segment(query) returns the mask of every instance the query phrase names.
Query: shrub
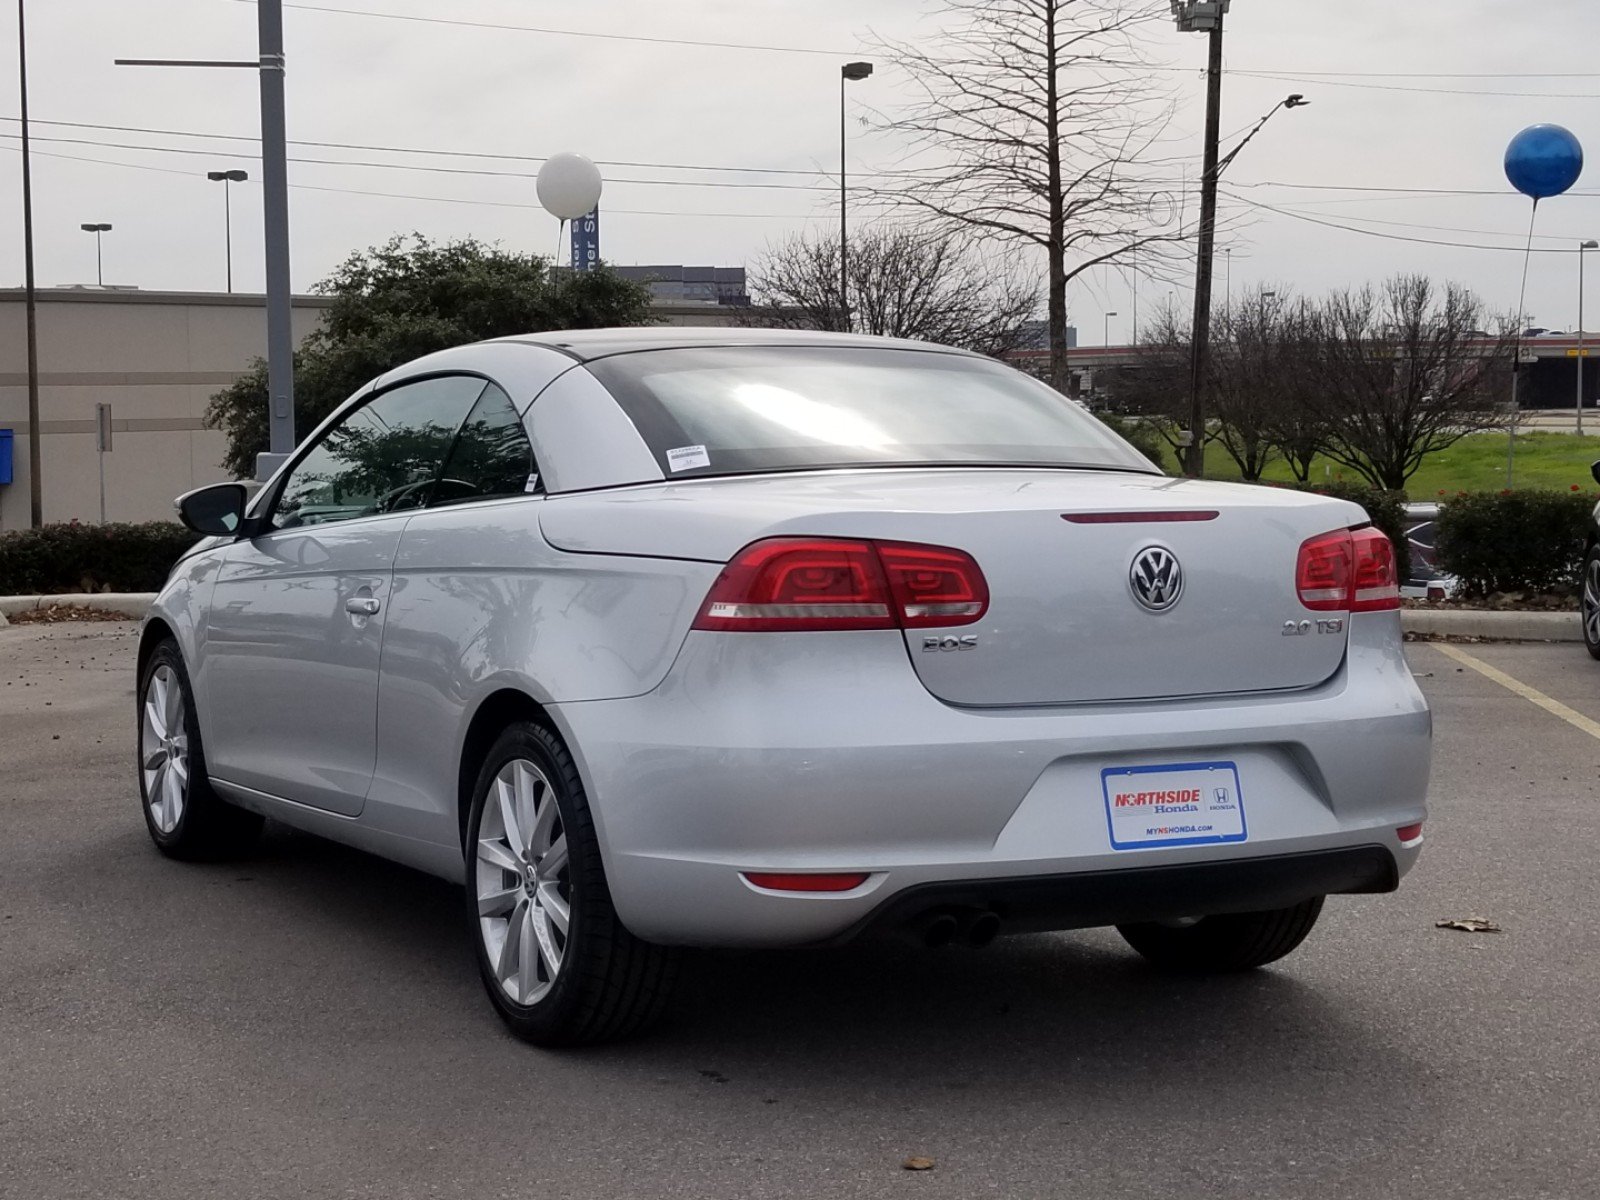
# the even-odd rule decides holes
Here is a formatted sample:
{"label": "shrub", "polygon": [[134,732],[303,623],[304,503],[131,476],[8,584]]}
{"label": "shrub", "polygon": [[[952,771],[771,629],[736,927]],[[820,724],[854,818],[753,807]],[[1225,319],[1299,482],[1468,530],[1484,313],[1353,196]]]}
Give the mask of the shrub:
{"label": "shrub", "polygon": [[82,525],[54,524],[37,529],[0,534],[0,596],[102,591],[147,592],[159,590],[177,558],[198,540],[197,535],[172,521],[137,524]]}
{"label": "shrub", "polygon": [[1577,589],[1594,495],[1569,491],[1521,490],[1497,493],[1463,493],[1443,501],[1438,523],[1437,560],[1441,567],[1460,578],[1464,597],[1481,598],[1498,593],[1573,594]]}
{"label": "shrub", "polygon": [[1099,413],[1099,420],[1130,444],[1156,466],[1164,470],[1165,444],[1160,434],[1146,421],[1119,416],[1111,413]]}
{"label": "shrub", "polygon": [[1279,485],[1353,502],[1362,506],[1367,512],[1374,526],[1386,535],[1394,545],[1399,576],[1403,583],[1409,576],[1409,543],[1406,533],[1408,522],[1405,512],[1406,495],[1402,492],[1378,489],[1362,483],[1328,482],[1329,483]]}

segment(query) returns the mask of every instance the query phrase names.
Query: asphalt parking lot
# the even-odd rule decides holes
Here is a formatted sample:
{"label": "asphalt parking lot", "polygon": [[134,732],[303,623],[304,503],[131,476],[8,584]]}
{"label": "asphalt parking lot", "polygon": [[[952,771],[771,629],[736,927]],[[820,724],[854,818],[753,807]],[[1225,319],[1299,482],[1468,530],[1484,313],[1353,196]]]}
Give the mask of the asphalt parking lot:
{"label": "asphalt parking lot", "polygon": [[[146,841],[131,773],[133,625],[0,628],[0,1197],[882,1197],[1593,1197],[1600,1170],[1600,724],[1600,668],[1577,646],[1461,646],[1470,662],[1431,645],[1411,646],[1413,667],[1436,709],[1437,743],[1427,853],[1398,896],[1333,899],[1307,946],[1275,969],[1202,983],[1159,976],[1105,932],[1005,940],[985,952],[900,949],[708,956],[695,964],[676,1019],[647,1041],[563,1055],[532,1050],[506,1036],[480,992],[453,887],[402,868],[278,829],[250,861],[198,868],[164,861]],[[1438,918],[1490,917],[1503,934],[1437,930]],[[1546,708],[1476,669],[1479,662],[1550,700]],[[912,1154],[935,1160],[928,1172],[901,1169]]]}

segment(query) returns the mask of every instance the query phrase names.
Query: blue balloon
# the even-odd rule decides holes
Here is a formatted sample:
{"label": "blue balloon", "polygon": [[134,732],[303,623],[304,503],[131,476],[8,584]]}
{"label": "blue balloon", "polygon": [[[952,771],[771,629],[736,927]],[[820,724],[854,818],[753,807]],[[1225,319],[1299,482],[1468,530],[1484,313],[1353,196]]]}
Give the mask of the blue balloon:
{"label": "blue balloon", "polygon": [[1505,156],[1505,174],[1516,189],[1536,200],[1556,196],[1566,192],[1578,180],[1583,168],[1583,150],[1577,138],[1565,128],[1554,124],[1539,124],[1524,129],[1512,139]]}

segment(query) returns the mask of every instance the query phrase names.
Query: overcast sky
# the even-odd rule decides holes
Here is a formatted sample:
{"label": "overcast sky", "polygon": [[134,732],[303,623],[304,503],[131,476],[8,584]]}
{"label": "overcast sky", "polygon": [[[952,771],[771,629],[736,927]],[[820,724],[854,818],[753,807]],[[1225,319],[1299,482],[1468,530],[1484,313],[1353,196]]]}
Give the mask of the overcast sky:
{"label": "overcast sky", "polygon": [[[537,157],[568,148],[612,162],[831,171],[838,155],[837,63],[858,55],[870,31],[896,39],[929,34],[921,0],[290,0],[286,15],[290,134],[293,284],[304,290],[350,251],[414,229],[441,239],[468,235],[548,254],[558,226],[536,206],[531,163],[306,146],[306,141]],[[1600,88],[1591,47],[1600,42],[1600,7],[1591,0],[1545,0],[1535,8],[1502,0],[1236,0],[1230,18],[1223,130],[1241,130],[1290,90],[1304,92],[1314,104],[1279,116],[1241,156],[1226,180],[1235,199],[1228,201],[1234,292],[1262,283],[1312,293],[1405,270],[1462,281],[1499,309],[1515,309],[1529,204],[1508,190],[1501,163],[1508,138],[1530,122],[1564,123],[1600,155]],[[254,177],[234,190],[236,288],[262,287],[257,82],[251,71],[116,68],[113,57],[255,57],[255,7],[242,0],[28,0],[38,275],[41,286],[94,281],[94,239],[79,224],[106,221],[105,280],[153,290],[223,288],[222,189],[204,171],[239,166]],[[602,253],[614,263],[748,264],[770,240],[835,219],[825,178],[606,165]],[[0,17],[0,58],[7,70],[0,121],[0,282],[22,282],[15,15]],[[1199,151],[1205,39],[1161,24],[1148,38],[1179,103],[1173,152]],[[1527,308],[1531,322],[1567,329],[1576,322],[1577,255],[1547,252],[1533,256]],[[1545,203],[1535,245],[1566,250],[1600,231],[1600,165],[1594,164],[1572,195]],[[1099,342],[1107,309],[1114,343],[1129,336],[1133,304],[1124,278],[1089,276],[1068,297],[1085,342]],[[819,49],[825,54],[713,48],[558,35],[551,29]],[[852,88],[852,100],[892,111],[906,82],[885,70]],[[852,124],[853,170],[889,164],[898,149]],[[1184,287],[1145,281],[1144,311]],[[542,28],[545,32],[439,24],[437,19]],[[1400,189],[1444,189],[1485,195],[1405,193]]]}

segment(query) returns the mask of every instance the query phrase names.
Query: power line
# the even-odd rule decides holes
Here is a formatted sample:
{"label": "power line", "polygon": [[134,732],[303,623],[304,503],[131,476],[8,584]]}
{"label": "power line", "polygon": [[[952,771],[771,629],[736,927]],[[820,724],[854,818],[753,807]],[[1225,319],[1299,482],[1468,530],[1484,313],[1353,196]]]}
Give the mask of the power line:
{"label": "power line", "polygon": [[[543,163],[547,156],[468,151],[296,139],[290,139],[290,144],[320,149],[332,149],[536,163]],[[65,121],[50,121],[31,118],[30,125],[102,131],[255,143],[259,141],[259,136],[219,134],[167,129]],[[773,168],[596,159],[597,165],[647,169],[662,169],[805,176],[816,178],[822,171],[791,168]],[[0,120],[17,123],[20,118],[0,115]]]}
{"label": "power line", "polygon": [[[450,18],[349,9],[327,5],[285,2],[283,8],[339,15],[367,17],[437,25],[530,33],[665,45],[838,57],[853,55],[858,51],[675,38],[575,30]],[[233,0],[237,3],[254,4],[256,0]]]}
{"label": "power line", "polygon": [[[1494,98],[1538,98],[1576,100],[1591,100],[1600,99],[1596,94],[1506,91],[1460,88],[1443,88],[1362,82],[1326,77],[1316,77],[1314,81],[1320,86],[1329,86],[1353,89],[1406,93]],[[1313,77],[1303,74],[1286,74],[1238,70],[1229,70],[1228,75],[1288,83],[1303,83],[1312,81]]]}
{"label": "power line", "polygon": [[[543,211],[540,205],[523,202],[501,201],[469,198],[421,195],[298,183],[290,183],[292,189],[368,197],[387,198],[427,202]],[[671,210],[637,210],[607,207],[604,211],[608,216],[625,215],[802,220],[821,219],[815,214],[781,213],[736,213]],[[48,151],[33,151],[38,157],[162,173],[193,179],[193,171]],[[6,145],[1,148],[20,153],[20,145]],[[16,135],[0,134],[0,139],[14,140]]]}
{"label": "power line", "polygon": [[[287,161],[299,164],[391,170],[484,177],[530,179],[534,176],[529,172],[368,161],[313,158],[290,156]],[[749,181],[705,181],[614,177],[607,178],[606,183],[707,188],[727,188],[832,192],[829,186],[792,183],[768,183]],[[44,143],[80,145],[136,151],[204,157],[215,156],[212,150],[105,141],[97,139],[51,136],[35,136],[31,140]],[[259,153],[235,150],[233,157],[259,159]]]}

